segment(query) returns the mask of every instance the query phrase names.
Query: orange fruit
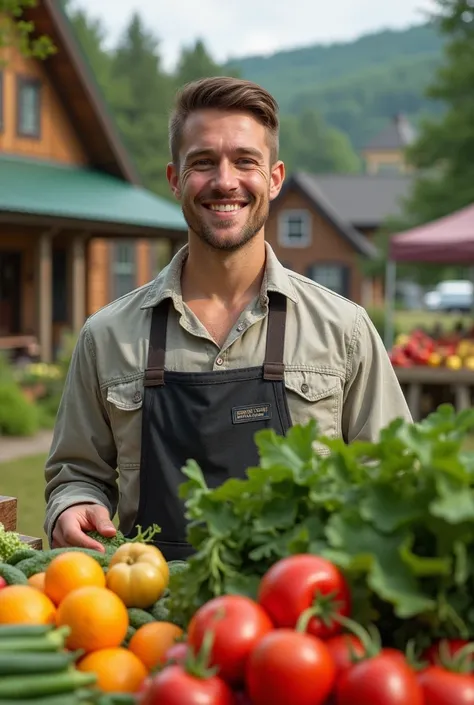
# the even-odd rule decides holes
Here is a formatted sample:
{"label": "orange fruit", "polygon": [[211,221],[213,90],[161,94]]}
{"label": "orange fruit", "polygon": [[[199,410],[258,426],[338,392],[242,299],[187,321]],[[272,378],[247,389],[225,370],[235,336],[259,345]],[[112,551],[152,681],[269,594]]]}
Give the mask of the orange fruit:
{"label": "orange fruit", "polygon": [[138,691],[148,674],[144,665],[137,656],[126,649],[120,648],[108,648],[97,650],[85,656],[76,664],[79,671],[95,673],[97,677],[96,686],[103,692],[124,692],[133,693]]}
{"label": "orange fruit", "polygon": [[105,587],[106,581],[105,575],[103,570],[99,563],[92,557],[82,552],[66,552],[56,556],[47,567],[45,572],[44,589],[45,594],[57,605],[73,590],[85,586]]}
{"label": "orange fruit", "polygon": [[55,606],[49,598],[36,588],[30,585],[11,585],[0,590],[0,624],[45,624],[54,623],[56,610]]}
{"label": "orange fruit", "polygon": [[28,584],[33,587],[35,587],[44,593],[45,572],[40,572],[29,577],[28,580]]}
{"label": "orange fruit", "polygon": [[175,643],[177,639],[183,635],[183,630],[177,626],[169,622],[151,622],[145,624],[138,628],[131,638],[128,644],[128,649],[138,657],[149,670],[155,668],[162,660],[166,651]]}
{"label": "orange fruit", "polygon": [[72,650],[82,649],[87,653],[92,651],[120,646],[125,637],[129,624],[128,612],[124,604],[116,594],[106,588],[91,586],[86,586],[72,591],[63,599],[57,609],[56,616],[56,626],[68,625],[71,631],[66,641],[67,647]]}

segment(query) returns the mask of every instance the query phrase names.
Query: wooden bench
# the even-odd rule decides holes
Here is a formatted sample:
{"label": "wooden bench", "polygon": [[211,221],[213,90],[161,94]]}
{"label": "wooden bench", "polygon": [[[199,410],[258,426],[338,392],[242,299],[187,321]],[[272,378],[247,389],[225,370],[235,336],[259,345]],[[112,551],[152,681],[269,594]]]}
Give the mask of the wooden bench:
{"label": "wooden bench", "polygon": [[[0,496],[0,522],[7,531],[17,531],[17,498],[6,496]],[[20,534],[21,540],[29,547],[36,550],[42,550],[43,546],[42,540],[43,539]]]}
{"label": "wooden bench", "polygon": [[17,349],[28,348],[32,345],[37,346],[38,344],[38,340],[36,336],[32,335],[20,335],[10,336],[0,335],[0,350],[12,350]]}

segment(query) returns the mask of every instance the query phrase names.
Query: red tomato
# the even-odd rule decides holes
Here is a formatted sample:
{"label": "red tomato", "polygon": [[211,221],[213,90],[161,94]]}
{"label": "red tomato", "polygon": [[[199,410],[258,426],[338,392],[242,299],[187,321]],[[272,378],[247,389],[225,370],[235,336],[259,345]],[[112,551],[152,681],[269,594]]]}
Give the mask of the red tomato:
{"label": "red tomato", "polygon": [[350,634],[340,634],[326,640],[325,643],[330,653],[336,668],[336,677],[339,678],[346,670],[354,665],[352,658],[352,650],[357,657],[365,655],[365,649],[361,641],[357,636]]}
{"label": "red tomato", "polygon": [[248,656],[255,645],[262,637],[273,629],[272,622],[262,607],[252,600],[242,596],[234,595],[225,595],[213,599],[202,606],[194,615],[189,624],[187,637],[188,643],[196,654],[201,648],[205,633],[211,631],[215,635],[208,666],[217,666],[219,676],[227,682],[236,686],[245,680],[245,669]]}
{"label": "red tomato", "polygon": [[2,577],[0,577],[0,589],[6,588],[7,584],[6,580]]}
{"label": "red tomato", "polygon": [[253,650],[248,660],[246,678],[248,694],[253,705],[321,705],[326,702],[335,682],[335,667],[325,643],[317,637],[283,628],[276,629],[263,637]]}
{"label": "red tomato", "polygon": [[418,682],[415,674],[410,668],[407,662],[396,653],[387,652],[383,649],[379,654],[360,662],[347,670],[342,676],[336,686],[336,705],[380,705],[424,705],[421,687]]}
{"label": "red tomato", "polygon": [[234,695],[225,682],[218,677],[200,678],[187,673],[181,665],[172,665],[165,668],[153,678],[151,683],[145,692],[140,695],[139,705],[234,705]]}
{"label": "red tomato", "polygon": [[[467,640],[459,639],[440,639],[434,643],[422,653],[422,660],[426,660],[431,664],[435,665],[439,664],[445,648],[450,658],[454,657],[461,649],[469,643]],[[471,661],[473,657],[473,654],[469,654],[469,660]],[[444,647],[442,645],[444,641]]]}
{"label": "red tomato", "polygon": [[421,687],[424,699],[424,705],[472,705],[474,702],[474,679],[472,674],[451,672],[439,666],[431,666],[418,675],[418,681]]}
{"label": "red tomato", "polygon": [[282,559],[273,565],[262,578],[259,590],[258,601],[267,612],[275,625],[279,627],[295,628],[301,614],[315,604],[316,595],[327,596],[334,595],[322,607],[327,613],[326,618],[314,617],[310,620],[307,630],[310,634],[326,639],[340,632],[342,628],[338,622],[330,619],[330,615],[335,613],[347,617],[350,612],[350,597],[349,588],[342,574],[332,563],[318,556],[309,554],[299,554]]}
{"label": "red tomato", "polygon": [[170,664],[175,663],[182,664],[186,659],[188,652],[188,646],[186,642],[180,642],[172,645],[165,653],[161,661],[162,664]]}

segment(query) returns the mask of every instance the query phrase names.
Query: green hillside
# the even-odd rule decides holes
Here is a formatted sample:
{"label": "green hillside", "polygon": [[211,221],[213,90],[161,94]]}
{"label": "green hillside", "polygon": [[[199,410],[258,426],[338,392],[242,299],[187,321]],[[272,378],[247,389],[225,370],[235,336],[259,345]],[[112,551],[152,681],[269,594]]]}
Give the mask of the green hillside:
{"label": "green hillside", "polygon": [[415,123],[423,114],[437,112],[441,107],[425,98],[424,91],[432,76],[441,57],[442,41],[432,26],[422,25],[403,30],[387,30],[364,36],[352,42],[320,45],[279,52],[267,57],[248,57],[230,62],[227,68],[237,68],[242,76],[255,81],[266,87],[277,97],[283,114],[299,114],[306,108],[317,109],[332,126],[345,130],[356,148],[360,148],[374,134],[385,126],[387,121],[397,112],[405,112]]}

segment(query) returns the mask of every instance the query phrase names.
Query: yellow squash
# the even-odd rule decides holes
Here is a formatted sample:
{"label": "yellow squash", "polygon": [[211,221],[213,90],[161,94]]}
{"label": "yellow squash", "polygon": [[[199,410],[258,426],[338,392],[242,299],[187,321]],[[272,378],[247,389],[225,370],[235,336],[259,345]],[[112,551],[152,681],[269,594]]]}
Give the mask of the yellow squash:
{"label": "yellow squash", "polygon": [[162,596],[168,586],[169,578],[169,570],[168,565],[161,551],[153,545],[132,542],[121,545],[115,552],[110,561],[106,577],[106,583],[108,588],[118,595],[126,606],[147,609]]}

